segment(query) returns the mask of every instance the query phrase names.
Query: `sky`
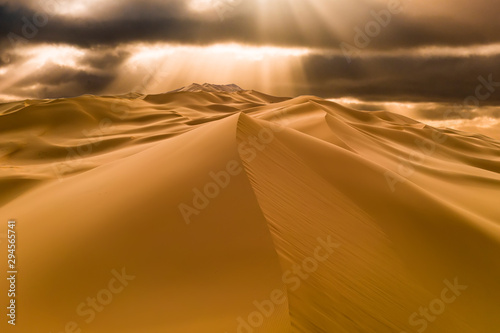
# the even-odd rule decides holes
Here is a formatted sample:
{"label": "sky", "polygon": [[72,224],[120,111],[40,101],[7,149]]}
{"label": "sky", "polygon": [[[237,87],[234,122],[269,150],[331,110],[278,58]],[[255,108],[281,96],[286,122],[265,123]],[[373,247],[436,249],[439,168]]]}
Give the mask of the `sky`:
{"label": "sky", "polygon": [[88,0],[0,0],[0,102],[36,98],[56,98],[90,94],[105,95],[126,93],[132,91],[147,94],[166,92],[192,83],[237,84],[244,88],[282,96],[315,95],[367,110],[391,110],[437,125],[477,129],[491,136],[499,136],[500,120],[500,23],[498,16],[500,2],[489,0],[271,0],[132,0],[110,1]]}

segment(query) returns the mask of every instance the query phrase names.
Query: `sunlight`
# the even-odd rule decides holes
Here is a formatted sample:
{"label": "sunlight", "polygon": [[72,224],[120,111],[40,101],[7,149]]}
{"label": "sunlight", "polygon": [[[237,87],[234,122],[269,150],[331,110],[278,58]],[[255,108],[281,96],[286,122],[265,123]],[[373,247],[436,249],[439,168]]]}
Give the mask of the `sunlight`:
{"label": "sunlight", "polygon": [[284,48],[268,46],[249,46],[232,43],[230,44],[217,44],[210,46],[180,46],[165,44],[156,45],[152,46],[148,45],[140,45],[134,48],[134,56],[131,57],[130,61],[135,62],[140,62],[156,60],[160,59],[166,56],[182,53],[195,53],[201,56],[215,56],[227,58],[225,60],[237,59],[253,61],[260,61],[265,59],[276,58],[299,57],[307,55],[310,51],[304,48]]}
{"label": "sunlight", "polygon": [[207,48],[207,51],[211,53],[229,57],[234,57],[238,59],[243,59],[247,60],[260,61],[265,59],[281,57],[281,58],[294,57],[298,57],[306,55],[310,52],[306,49],[294,48],[285,48],[266,46],[256,47],[248,46],[244,46],[236,44],[219,44]]}
{"label": "sunlight", "polygon": [[[26,46],[18,49],[16,56],[25,56],[26,58],[21,67],[13,66],[4,67],[2,73],[2,79],[0,82],[0,91],[4,91],[9,87],[22,80],[37,73],[38,71],[42,71],[51,65],[55,65],[78,69],[85,69],[79,63],[80,59],[86,54],[83,50],[70,46],[42,44],[38,46]],[[32,86],[23,88],[23,92],[30,91],[37,92]]]}
{"label": "sunlight", "polygon": [[52,14],[69,17],[87,17],[96,14],[96,10],[98,7],[101,11],[103,6],[102,1],[96,0],[88,0],[84,1],[72,0],[67,0],[63,3],[55,2],[58,4],[54,6],[46,6],[45,10],[47,10]]}
{"label": "sunlight", "polygon": [[488,117],[478,117],[473,119],[460,119],[438,120],[420,120],[423,122],[431,126],[441,128],[445,127],[450,128],[454,128],[459,129],[466,126],[480,128],[490,128],[496,125],[500,124],[500,119],[496,118]]}
{"label": "sunlight", "polygon": [[[149,45],[145,44],[139,44],[127,50],[134,55],[127,61],[123,72],[130,76],[136,76],[135,80],[130,78],[116,79],[113,89],[126,91],[131,90],[125,86],[131,82],[139,82],[144,80],[144,73],[152,73],[161,79],[148,80],[155,83],[154,89],[147,83],[144,91],[152,90],[157,93],[174,89],[195,82],[206,82],[223,84],[232,83],[263,90],[270,93],[289,94],[289,82],[304,82],[305,78],[302,65],[302,58],[310,53],[307,49],[264,46],[257,47],[232,43],[234,44],[220,44],[209,46],[182,46],[166,44]],[[271,88],[275,85],[279,88]]]}
{"label": "sunlight", "polygon": [[34,48],[33,48],[28,51],[28,55],[30,56],[30,60],[26,63],[28,64],[36,66],[36,68],[40,68],[50,63],[55,64],[61,66],[65,66],[69,67],[76,68],[77,66],[78,59],[84,56],[85,52],[74,47],[70,46],[63,46],[46,45]]}
{"label": "sunlight", "polygon": [[216,4],[219,0],[191,0],[189,3],[189,8],[194,11],[197,12],[204,12],[209,10],[214,9]]}

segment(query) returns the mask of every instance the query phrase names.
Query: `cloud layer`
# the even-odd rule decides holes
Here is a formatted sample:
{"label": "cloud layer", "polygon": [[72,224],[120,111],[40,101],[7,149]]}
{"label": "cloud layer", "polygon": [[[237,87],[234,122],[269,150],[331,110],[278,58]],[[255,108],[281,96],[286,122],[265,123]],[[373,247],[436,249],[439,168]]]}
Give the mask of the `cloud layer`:
{"label": "cloud layer", "polygon": [[[418,105],[442,105],[434,108],[421,107],[419,115],[428,119],[439,118],[445,107],[466,104],[468,112],[459,113],[460,117],[477,117],[479,111],[496,118],[500,115],[491,109],[499,105],[500,59],[500,22],[497,18],[500,3],[488,1],[444,0],[437,3],[430,1],[386,1],[274,0],[190,0],[129,0],[105,4],[99,1],[80,2],[72,0],[19,1],[0,0],[0,99],[52,98],[90,93],[95,94],[124,93],[137,88],[137,81],[155,81],[154,91],[148,91],[149,83],[142,85],[144,92],[155,92],[173,89],[190,79],[218,83],[236,83],[271,93],[288,94],[313,94],[328,98],[348,97],[371,102],[388,101]],[[254,56],[214,53],[213,44],[253,48]],[[484,98],[473,99],[481,83]],[[480,78],[491,81],[486,88]],[[151,80],[151,71],[161,75]],[[263,48],[282,49],[282,53]]]}

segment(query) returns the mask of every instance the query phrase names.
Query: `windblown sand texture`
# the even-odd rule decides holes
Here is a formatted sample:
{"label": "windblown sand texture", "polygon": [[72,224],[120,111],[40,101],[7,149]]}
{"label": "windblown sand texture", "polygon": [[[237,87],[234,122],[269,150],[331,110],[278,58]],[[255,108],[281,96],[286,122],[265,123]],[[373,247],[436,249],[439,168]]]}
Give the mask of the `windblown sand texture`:
{"label": "windblown sand texture", "polygon": [[[279,98],[237,87],[204,84],[186,87],[174,92],[157,95],[89,96],[51,100],[30,100],[0,105],[0,195],[1,247],[6,249],[5,226],[9,218],[17,220],[18,290],[18,324],[10,327],[2,311],[1,332],[84,332],[88,333],[327,332],[412,333],[424,328],[423,315],[411,316],[432,305],[440,314],[431,313],[423,331],[430,333],[492,333],[500,331],[500,142],[481,135],[431,127],[397,114],[354,110],[313,96]],[[91,318],[86,298],[104,297],[111,279],[123,269],[133,277]],[[263,321],[254,327],[248,324],[258,304],[269,304],[272,293],[284,295],[261,315]],[[327,241],[335,245],[330,252],[322,247],[323,261],[313,260],[316,248]],[[447,302],[441,302],[446,282],[456,281],[467,289],[444,292]],[[307,265],[309,272],[294,273],[294,265]],[[2,293],[9,288],[4,277],[0,284]],[[8,270],[2,257],[2,273]],[[261,318],[254,314],[253,323]]]}

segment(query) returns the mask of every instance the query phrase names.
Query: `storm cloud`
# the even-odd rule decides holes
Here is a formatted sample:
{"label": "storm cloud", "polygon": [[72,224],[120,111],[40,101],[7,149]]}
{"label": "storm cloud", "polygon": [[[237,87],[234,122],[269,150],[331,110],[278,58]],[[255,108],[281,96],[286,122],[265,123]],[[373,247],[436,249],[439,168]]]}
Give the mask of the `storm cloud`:
{"label": "storm cloud", "polygon": [[[425,1],[369,0],[363,1],[297,0],[293,1],[233,0],[169,0],[128,0],[112,3],[97,1],[80,2],[71,0],[20,1],[0,0],[0,99],[65,97],[88,93],[95,94],[124,93],[132,90],[139,80],[162,67],[169,80],[156,79],[157,89],[172,90],[185,78],[197,78],[196,73],[183,60],[188,52],[200,52],[189,59],[199,59],[201,68],[217,80],[217,73],[225,73],[218,78],[241,84],[242,70],[230,66],[235,57],[231,55],[214,70],[215,60],[207,61],[201,51],[203,47],[228,44],[259,48],[268,47],[305,51],[289,62],[296,67],[287,74],[281,68],[281,76],[291,78],[286,84],[274,77],[277,61],[266,63],[268,82],[257,81],[249,89],[262,89],[269,93],[294,94],[312,94],[327,98],[349,98],[376,103],[387,101],[402,103],[440,103],[444,105],[463,105],[469,96],[474,96],[481,79],[491,81],[487,98],[482,98],[469,117],[476,117],[482,107],[489,116],[498,117],[498,112],[491,109],[500,104],[500,94],[496,85],[500,80],[500,72],[497,65],[500,60],[500,22],[497,18],[500,3],[488,1],[445,0],[434,3]],[[421,108],[420,116],[434,118],[436,108]],[[176,57],[168,48],[196,47]],[[249,57],[248,63],[257,69],[258,60],[266,57]],[[142,58],[136,55],[142,49]]]}

